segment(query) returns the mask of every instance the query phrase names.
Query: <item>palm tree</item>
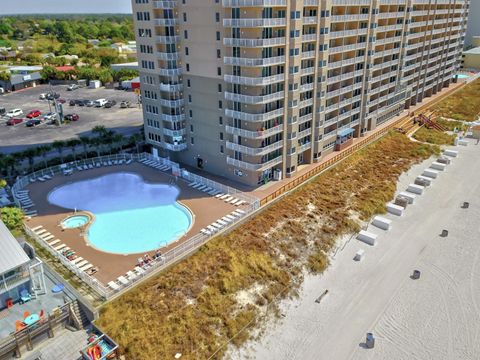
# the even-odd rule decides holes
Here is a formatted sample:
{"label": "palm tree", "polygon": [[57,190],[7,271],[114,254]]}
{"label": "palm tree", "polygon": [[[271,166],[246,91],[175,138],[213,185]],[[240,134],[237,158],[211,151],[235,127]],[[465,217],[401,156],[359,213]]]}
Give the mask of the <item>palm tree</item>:
{"label": "palm tree", "polygon": [[144,141],[144,140],[141,134],[140,133],[136,133],[132,135],[129,140],[131,142],[135,145],[137,154],[140,152],[140,143]]}
{"label": "palm tree", "polygon": [[77,146],[78,146],[83,143],[78,139],[76,138],[72,138],[74,139],[67,140],[65,145],[70,148],[73,154],[74,159],[76,162],[76,150]]}
{"label": "palm tree", "polygon": [[88,146],[91,145],[91,141],[89,137],[85,136],[80,136],[82,137],[79,137],[80,142],[83,147],[83,150],[84,154],[86,160],[88,156]]}
{"label": "palm tree", "polygon": [[47,156],[52,149],[53,148],[49,145],[44,145],[37,148],[39,152],[39,156],[42,156],[43,158],[44,164],[46,169],[48,167],[47,158]]}
{"label": "palm tree", "polygon": [[38,152],[36,148],[29,148],[23,152],[23,156],[28,159],[29,164],[31,172],[33,172],[34,166],[34,162],[35,158],[38,154]]}
{"label": "palm tree", "polygon": [[92,133],[96,135],[98,137],[104,137],[108,132],[104,125],[97,125],[92,129]]}
{"label": "palm tree", "polygon": [[62,164],[63,162],[63,151],[65,146],[65,142],[61,140],[55,140],[52,145],[53,148],[57,150],[61,159]]}

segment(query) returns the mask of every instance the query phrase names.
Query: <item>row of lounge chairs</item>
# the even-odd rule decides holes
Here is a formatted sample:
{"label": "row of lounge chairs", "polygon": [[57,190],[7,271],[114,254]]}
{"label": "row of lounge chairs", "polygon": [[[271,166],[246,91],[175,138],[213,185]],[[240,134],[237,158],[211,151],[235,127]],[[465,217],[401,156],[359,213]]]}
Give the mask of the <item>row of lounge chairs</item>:
{"label": "row of lounge chairs", "polygon": [[122,287],[127,285],[142,275],[145,274],[146,270],[140,266],[136,266],[133,271],[129,271],[124,275],[118,277],[115,281],[111,281],[107,284],[112,290],[117,291],[121,289]]}
{"label": "row of lounge chairs", "polygon": [[218,199],[222,200],[232,205],[239,206],[246,204],[247,202],[241,199],[235,197],[228,194],[223,193],[219,190],[209,187],[206,185],[194,181],[194,182],[190,183],[188,186],[200,191],[207,193],[210,195],[214,196]]}
{"label": "row of lounge chairs", "polygon": [[171,166],[166,164],[163,164],[157,161],[148,159],[142,159],[144,160],[139,160],[139,162],[147,166],[157,169],[161,171],[167,171],[171,169]]}
{"label": "row of lounge chairs", "polygon": [[32,183],[37,182],[35,181],[45,182],[52,179],[54,175],[52,172],[50,175],[48,174],[43,175],[39,177],[32,177],[28,180]]}
{"label": "row of lounge chairs", "polygon": [[94,266],[86,260],[76,254],[74,250],[70,249],[66,244],[61,243],[61,240],[57,239],[41,225],[30,229],[54,250],[69,261],[70,261],[70,264],[76,267],[81,271],[85,272],[86,274],[91,275],[95,274],[98,270],[98,268]]}
{"label": "row of lounge chairs", "polygon": [[75,167],[77,171],[83,171],[101,167],[103,166],[105,167],[117,165],[128,165],[133,162],[132,161],[131,159],[122,159],[118,160],[93,160],[90,162],[85,162],[84,164],[72,163],[71,164],[72,167],[64,170],[64,174],[66,175],[70,175],[73,171],[73,167]]}
{"label": "row of lounge chairs", "polygon": [[240,209],[236,209],[236,210],[220,219],[216,221],[202,229],[199,231],[204,235],[205,235],[209,236],[227,227],[232,223],[244,216],[246,213],[244,210]]}
{"label": "row of lounge chairs", "polygon": [[18,200],[22,209],[27,216],[35,216],[39,213],[34,209],[35,205],[29,196],[29,190],[19,190],[14,193],[14,197]]}

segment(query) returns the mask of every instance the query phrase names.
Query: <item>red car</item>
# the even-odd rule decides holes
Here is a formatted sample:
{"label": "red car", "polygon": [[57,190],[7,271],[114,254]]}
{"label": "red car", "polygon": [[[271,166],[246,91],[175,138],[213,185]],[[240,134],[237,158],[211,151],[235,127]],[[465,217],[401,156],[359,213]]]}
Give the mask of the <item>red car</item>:
{"label": "red car", "polygon": [[32,119],[38,117],[42,114],[41,111],[37,110],[33,110],[29,112],[26,117],[30,119]]}
{"label": "red car", "polygon": [[66,100],[64,99],[57,99],[57,102],[62,104],[66,103]]}
{"label": "red car", "polygon": [[65,115],[64,119],[70,121],[78,121],[80,118],[78,114],[68,114],[66,115]]}
{"label": "red car", "polygon": [[6,124],[9,126],[13,126],[19,124],[23,122],[23,119],[21,118],[11,118],[13,119],[9,119]]}

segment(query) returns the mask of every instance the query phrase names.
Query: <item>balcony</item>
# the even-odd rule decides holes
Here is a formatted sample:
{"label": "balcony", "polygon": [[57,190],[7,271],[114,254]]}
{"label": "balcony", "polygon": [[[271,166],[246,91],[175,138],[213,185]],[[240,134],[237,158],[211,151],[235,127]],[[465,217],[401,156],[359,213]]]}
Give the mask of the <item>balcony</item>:
{"label": "balcony", "polygon": [[364,21],[368,20],[370,15],[368,14],[347,14],[343,15],[332,15],[330,18],[332,22],[339,22],[358,21]]}
{"label": "balcony", "polygon": [[286,37],[275,37],[277,38],[261,39],[256,39],[234,38],[224,38],[224,45],[229,46],[253,48],[258,48],[278,46],[282,46],[286,45]]}
{"label": "balcony", "polygon": [[159,87],[161,91],[170,92],[179,92],[183,90],[183,84],[179,83],[180,84],[170,84],[160,83]]}
{"label": "balcony", "polygon": [[186,118],[185,114],[171,115],[161,113],[163,114],[158,114],[158,115],[162,121],[173,122],[175,122],[184,121]]}
{"label": "balcony", "polygon": [[406,15],[405,14],[404,12],[386,12],[378,14],[378,18],[381,19],[398,18],[402,18]]}
{"label": "balcony", "polygon": [[247,155],[254,156],[258,156],[265,155],[271,152],[282,148],[285,141],[281,140],[269,145],[262,147],[255,148],[243,145],[241,145],[227,141],[226,144],[227,149],[237,151]]}
{"label": "balcony", "polygon": [[305,68],[301,69],[301,74],[304,75],[310,74],[314,74],[315,71],[315,67],[308,67],[310,68]]}
{"label": "balcony", "polygon": [[393,24],[395,25],[378,26],[377,28],[377,32],[394,31],[398,30],[402,30],[404,25],[402,24]]}
{"label": "balcony", "polygon": [[154,25],[157,26],[173,26],[179,24],[179,20],[175,18],[163,18],[159,19],[154,19]]}
{"label": "balcony", "polygon": [[158,59],[163,60],[167,60],[165,61],[172,60],[176,60],[180,59],[181,56],[179,52],[170,53],[162,52],[156,52],[156,55]]}
{"label": "balcony", "polygon": [[168,136],[174,137],[175,136],[182,136],[186,135],[186,130],[185,128],[178,130],[174,130],[166,128],[163,128],[163,134],[167,135]]}
{"label": "balcony", "polygon": [[251,131],[230,126],[226,126],[226,133],[239,136],[250,139],[263,139],[270,136],[283,132],[284,128],[283,123],[266,130]]}
{"label": "balcony", "polygon": [[285,81],[285,74],[280,74],[264,77],[249,77],[229,75],[224,75],[224,81],[228,83],[244,85],[255,86],[263,86]]}
{"label": "balcony", "polygon": [[158,36],[156,37],[157,43],[164,44],[172,44],[177,43],[181,40],[180,36]]}
{"label": "balcony", "polygon": [[184,104],[184,99],[171,100],[163,99],[159,99],[158,102],[163,106],[173,108],[179,108],[183,106]]}
{"label": "balcony", "polygon": [[250,67],[260,67],[264,66],[277,65],[285,63],[285,56],[275,56],[277,57],[263,58],[254,58],[232,57],[224,57],[224,64],[229,65],[234,65]]}
{"label": "balcony", "polygon": [[308,128],[302,131],[298,132],[297,137],[299,139],[303,138],[312,134],[312,128]]}
{"label": "balcony", "polygon": [[237,94],[229,92],[225,92],[225,99],[227,100],[239,102],[245,104],[263,104],[282,99],[286,96],[283,90],[275,93],[266,95],[253,96],[247,95]]}
{"label": "balcony", "polygon": [[239,160],[234,159],[230,157],[227,157],[227,164],[246,170],[255,171],[262,171],[266,169],[270,168],[283,162],[283,157],[282,155],[266,162],[260,163],[252,163],[246,162]]}
{"label": "balcony", "polygon": [[367,43],[354,43],[356,44],[343,45],[332,47],[330,49],[329,53],[331,54],[335,54],[348,51],[354,51],[360,49],[366,49],[367,45]]}
{"label": "balcony", "polygon": [[311,24],[316,24],[317,22],[317,17],[315,16],[306,16],[308,17],[303,17],[303,23],[304,25]]}
{"label": "balcony", "polygon": [[176,152],[183,151],[187,149],[187,144],[185,143],[176,144],[172,144],[164,142],[162,142],[160,146],[168,150]]}
{"label": "balcony", "polygon": [[154,1],[153,4],[154,9],[172,9],[176,7],[177,5],[177,1]]}
{"label": "balcony", "polygon": [[334,5],[349,6],[368,5],[370,5],[371,1],[369,0],[332,0],[332,4]]}
{"label": "balcony", "polygon": [[284,115],[284,108],[279,109],[268,112],[258,114],[254,114],[245,112],[228,109],[225,110],[225,115],[229,117],[238,119],[251,122],[255,122],[266,121],[280,117]]}
{"label": "balcony", "polygon": [[[353,30],[330,31],[330,39],[342,38],[352,36],[366,35],[368,31],[368,29],[355,29]],[[363,46],[366,47],[366,44]]]}
{"label": "balcony", "polygon": [[286,18],[254,18],[252,19],[224,19],[223,22],[224,27],[233,27],[248,28],[277,27],[282,27],[286,26]]}
{"label": "balcony", "polygon": [[316,55],[316,51],[314,50],[310,51],[306,51],[301,53],[301,58],[303,59],[314,58]]}
{"label": "balcony", "polygon": [[277,6],[279,7],[283,7],[287,6],[287,0],[222,0],[222,3],[223,7],[229,8],[234,7],[273,7]]}
{"label": "balcony", "polygon": [[315,33],[313,34],[306,34],[302,35],[302,42],[316,41],[317,39],[317,34]]}
{"label": "balcony", "polygon": [[181,75],[183,71],[182,70],[181,68],[176,68],[170,69],[164,68],[160,68],[159,70],[158,68],[158,73],[163,76],[176,76]]}

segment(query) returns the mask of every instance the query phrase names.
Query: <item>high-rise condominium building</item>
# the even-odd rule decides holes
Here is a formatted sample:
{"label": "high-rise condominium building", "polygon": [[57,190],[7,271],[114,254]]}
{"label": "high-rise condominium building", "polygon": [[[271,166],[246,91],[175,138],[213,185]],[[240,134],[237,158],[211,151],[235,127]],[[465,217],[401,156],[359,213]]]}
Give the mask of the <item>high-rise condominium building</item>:
{"label": "high-rise condominium building", "polygon": [[319,161],[325,155],[349,145],[352,137],[357,137],[394,117],[404,109],[421,101],[449,84],[459,65],[464,41],[470,0],[184,0],[168,1],[132,0],[138,48],[146,137],[155,154],[251,185],[295,174],[299,165]]}

